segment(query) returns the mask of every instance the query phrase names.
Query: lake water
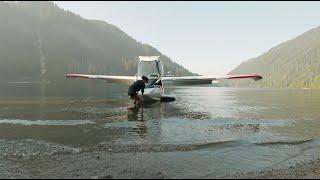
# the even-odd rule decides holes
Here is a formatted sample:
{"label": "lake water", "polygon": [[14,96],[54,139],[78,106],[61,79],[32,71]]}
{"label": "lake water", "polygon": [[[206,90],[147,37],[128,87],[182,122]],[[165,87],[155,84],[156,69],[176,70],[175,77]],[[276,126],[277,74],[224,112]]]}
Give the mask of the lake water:
{"label": "lake water", "polygon": [[[272,168],[283,168],[291,166],[297,163],[308,161],[319,157],[320,137],[320,90],[276,89],[259,89],[208,87],[171,87],[166,89],[166,93],[176,96],[175,102],[145,104],[138,110],[128,111],[127,107],[133,103],[126,97],[126,87],[112,85],[112,88],[105,89],[106,84],[98,85],[99,92],[81,93],[82,89],[75,89],[77,96],[48,96],[44,93],[21,95],[7,93],[0,97],[0,178],[69,178],[81,177],[94,178],[201,178],[219,177],[236,173],[265,170]],[[33,88],[38,85],[29,85]]]}

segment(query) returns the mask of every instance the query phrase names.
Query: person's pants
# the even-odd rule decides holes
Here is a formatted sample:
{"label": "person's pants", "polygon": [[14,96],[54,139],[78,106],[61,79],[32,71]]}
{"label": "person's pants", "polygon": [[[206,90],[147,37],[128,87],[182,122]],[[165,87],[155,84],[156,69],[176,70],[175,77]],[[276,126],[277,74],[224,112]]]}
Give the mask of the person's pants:
{"label": "person's pants", "polygon": [[141,99],[137,94],[135,97],[135,105],[139,107],[141,106]]}

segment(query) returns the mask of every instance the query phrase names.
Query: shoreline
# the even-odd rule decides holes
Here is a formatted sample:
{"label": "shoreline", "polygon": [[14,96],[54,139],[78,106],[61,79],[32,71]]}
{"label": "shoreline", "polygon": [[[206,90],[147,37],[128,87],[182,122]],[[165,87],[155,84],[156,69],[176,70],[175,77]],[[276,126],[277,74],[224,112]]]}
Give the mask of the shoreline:
{"label": "shoreline", "polygon": [[260,171],[255,171],[244,173],[239,172],[235,174],[231,175],[228,175],[220,177],[215,177],[213,178],[224,179],[301,179],[316,179],[320,178],[320,158],[315,159],[317,160],[308,161],[310,162],[305,162],[297,163],[296,165],[288,167],[289,168],[273,169],[267,169]]}
{"label": "shoreline", "polygon": [[[166,148],[164,149],[160,148],[158,153],[153,150],[142,151],[135,146],[131,149],[115,147],[115,150],[110,147],[106,147],[106,150],[100,149],[87,149],[83,151],[76,149],[67,149],[60,147],[54,147],[57,151],[53,153],[45,153],[45,150],[41,155],[34,153],[27,154],[24,150],[19,151],[11,155],[0,157],[0,178],[91,178],[95,179],[106,178],[162,178],[188,178],[231,179],[301,179],[320,178],[320,156],[314,156],[308,160],[297,161],[295,159],[286,165],[275,166],[249,170],[229,171],[221,171],[215,168],[215,164],[203,160],[195,161],[189,157],[202,156],[204,152],[194,149],[178,149],[179,151],[171,151]],[[311,155],[309,154],[303,154],[301,156]],[[21,156],[16,156],[22,153]],[[19,169],[14,168],[19,166]]]}

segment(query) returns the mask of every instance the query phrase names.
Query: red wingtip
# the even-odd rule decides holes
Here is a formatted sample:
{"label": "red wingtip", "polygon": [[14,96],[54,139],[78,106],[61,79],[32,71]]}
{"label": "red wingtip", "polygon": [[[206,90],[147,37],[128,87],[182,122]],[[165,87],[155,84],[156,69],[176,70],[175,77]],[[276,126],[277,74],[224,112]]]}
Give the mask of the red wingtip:
{"label": "red wingtip", "polygon": [[262,76],[258,75],[236,75],[228,77],[228,79],[234,79],[247,78],[251,78],[257,81],[258,80],[262,79]]}

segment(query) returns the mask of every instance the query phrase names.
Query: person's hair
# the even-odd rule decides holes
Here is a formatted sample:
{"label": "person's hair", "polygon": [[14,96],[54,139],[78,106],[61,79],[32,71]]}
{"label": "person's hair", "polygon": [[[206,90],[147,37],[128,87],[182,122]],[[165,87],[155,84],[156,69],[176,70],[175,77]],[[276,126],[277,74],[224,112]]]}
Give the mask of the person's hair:
{"label": "person's hair", "polygon": [[148,82],[148,77],[147,77],[143,75],[142,78],[142,80],[146,80],[144,81]]}

